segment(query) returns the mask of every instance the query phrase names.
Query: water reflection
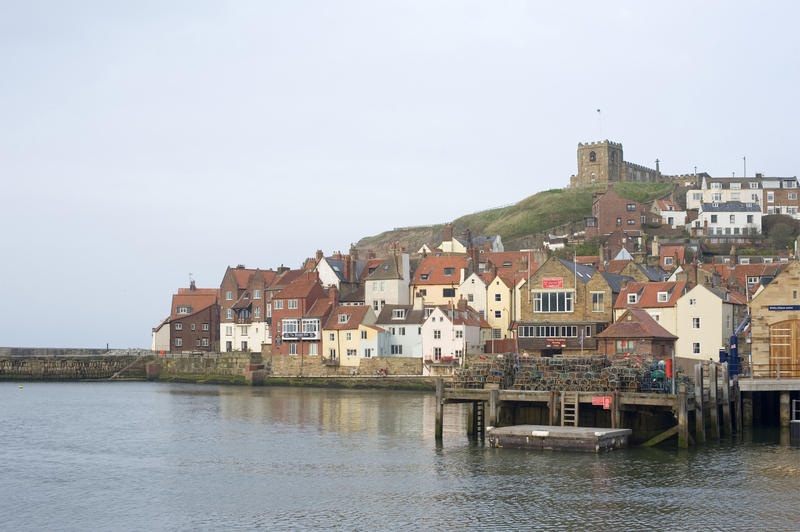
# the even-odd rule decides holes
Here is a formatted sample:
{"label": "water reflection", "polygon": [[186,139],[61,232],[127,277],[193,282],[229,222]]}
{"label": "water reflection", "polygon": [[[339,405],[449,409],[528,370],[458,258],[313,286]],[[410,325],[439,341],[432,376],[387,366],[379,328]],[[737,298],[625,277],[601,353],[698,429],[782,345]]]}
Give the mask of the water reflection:
{"label": "water reflection", "polygon": [[4,494],[0,503],[6,529],[234,529],[238,528],[457,529],[476,527],[495,529],[687,529],[712,528],[794,529],[800,479],[800,449],[782,445],[780,431],[752,431],[740,437],[679,452],[672,449],[632,449],[600,455],[489,448],[466,437],[467,405],[446,405],[443,443],[434,441],[434,395],[411,392],[229,387],[142,383],[86,384],[26,384],[24,392],[11,393],[10,383],[0,383],[2,426],[0,433],[0,475]]}

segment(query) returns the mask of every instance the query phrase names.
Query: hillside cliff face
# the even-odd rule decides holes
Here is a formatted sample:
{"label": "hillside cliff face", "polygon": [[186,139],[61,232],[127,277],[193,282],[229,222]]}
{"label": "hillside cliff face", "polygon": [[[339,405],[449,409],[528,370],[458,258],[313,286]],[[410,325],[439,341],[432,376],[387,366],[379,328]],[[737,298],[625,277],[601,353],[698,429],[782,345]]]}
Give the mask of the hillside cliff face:
{"label": "hillside cliff face", "polygon": [[[581,230],[584,224],[584,216],[590,216],[593,194],[606,188],[602,186],[547,190],[526,198],[513,205],[466,215],[452,221],[456,236],[469,228],[473,236],[500,234],[506,250],[514,250],[541,247],[543,235],[557,228],[559,233]],[[441,230],[444,224],[398,228],[377,235],[362,238],[356,245],[359,250],[364,251],[371,249],[382,255],[391,243],[397,241],[410,252],[416,252],[424,243],[434,247],[441,242]],[[614,189],[624,198],[639,202],[647,202],[670,195],[673,191],[673,184],[629,183],[616,183]]]}

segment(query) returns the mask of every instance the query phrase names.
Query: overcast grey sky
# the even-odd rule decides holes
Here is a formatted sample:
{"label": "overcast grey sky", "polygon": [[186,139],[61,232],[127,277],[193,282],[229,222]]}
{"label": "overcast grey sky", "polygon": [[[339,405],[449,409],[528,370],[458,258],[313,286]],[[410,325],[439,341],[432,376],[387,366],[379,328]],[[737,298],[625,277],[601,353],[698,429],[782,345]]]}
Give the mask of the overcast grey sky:
{"label": "overcast grey sky", "polygon": [[541,190],[565,186],[576,169],[575,145],[601,137],[596,108],[602,108],[602,137],[623,142],[626,160],[652,166],[657,156],[665,173],[690,173],[695,166],[714,175],[740,174],[745,155],[749,174],[797,175],[798,4],[793,2],[554,2],[222,1],[0,1],[0,177],[2,181],[0,287],[6,299],[0,311],[0,346],[149,347],[151,328],[169,313],[170,294],[193,274],[199,286],[218,286],[227,265],[296,267],[319,247],[328,253],[395,226],[444,222],[469,212],[511,203]]}

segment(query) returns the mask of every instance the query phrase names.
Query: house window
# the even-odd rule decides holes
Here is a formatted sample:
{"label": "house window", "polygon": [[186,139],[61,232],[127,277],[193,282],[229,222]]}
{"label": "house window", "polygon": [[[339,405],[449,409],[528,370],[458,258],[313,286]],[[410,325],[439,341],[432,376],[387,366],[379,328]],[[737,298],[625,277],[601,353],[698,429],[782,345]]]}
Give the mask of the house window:
{"label": "house window", "polygon": [[534,312],[550,313],[559,312],[573,312],[573,292],[536,292],[534,295]]}
{"label": "house window", "polygon": [[298,305],[297,299],[289,299],[288,302],[287,308],[290,309],[297,309]]}
{"label": "house window", "polygon": [[355,349],[347,349],[346,355],[349,357],[353,357],[357,356],[357,350]]}
{"label": "house window", "polygon": [[273,302],[273,306],[275,310],[278,310],[283,309],[283,300],[276,300]]}
{"label": "house window", "polygon": [[744,257],[740,258],[740,264],[747,265],[751,264],[750,263],[750,258],[748,257]]}
{"label": "house window", "polygon": [[428,280],[430,274],[428,273],[424,273],[426,274],[421,274],[420,277],[421,280]]}
{"label": "house window", "polygon": [[392,319],[404,319],[405,317],[405,309],[394,309],[392,312]]}
{"label": "house window", "polygon": [[454,273],[454,268],[450,267],[446,267],[445,269],[444,267],[444,275],[447,276],[452,276]]}
{"label": "house window", "polygon": [[433,310],[432,308],[427,308],[425,309],[424,310],[424,314],[425,318],[429,317]]}
{"label": "house window", "polygon": [[721,202],[722,198],[722,197],[721,193],[713,193],[712,196],[712,202]]}
{"label": "house window", "polygon": [[436,347],[435,349],[434,347],[434,355],[436,360],[439,360],[441,357],[441,349],[440,347]]}
{"label": "house window", "polygon": [[366,358],[371,358],[372,350],[371,348],[365,348],[363,353],[363,357]]}
{"label": "house window", "polygon": [[190,326],[191,331],[195,331],[196,329],[196,325],[195,323],[191,323]]}
{"label": "house window", "polygon": [[231,326],[226,326],[225,332],[226,330],[226,336],[232,336],[233,334],[233,327]]}
{"label": "house window", "polygon": [[700,317],[693,317],[692,320],[692,328],[695,329],[700,329]]}
{"label": "house window", "polygon": [[427,295],[427,290],[425,289],[421,289],[418,291],[418,295],[422,297],[423,297]]}
{"label": "house window", "polygon": [[261,316],[261,309],[260,307],[256,307],[253,314],[254,318],[260,318]]}
{"label": "house window", "polygon": [[498,293],[494,295],[494,299],[496,302],[500,302],[502,299],[502,294]]}
{"label": "house window", "polygon": [[696,304],[696,299],[692,298],[690,298],[689,301],[689,305],[691,306],[695,306]]}
{"label": "house window", "polygon": [[297,355],[298,353],[298,344],[296,343],[290,343],[289,346],[289,354],[292,355]]}
{"label": "house window", "polygon": [[591,326],[588,326],[588,324],[585,328],[585,337],[587,337],[587,338],[591,336]]}
{"label": "house window", "polygon": [[336,349],[331,348],[329,351],[329,356],[332,360],[336,358]]}
{"label": "house window", "polygon": [[182,323],[175,323],[175,327],[174,327],[176,331],[178,330],[182,330]]}
{"label": "house window", "polygon": [[500,310],[496,310],[498,311],[494,311],[494,316],[497,320],[498,319],[502,318],[502,311]]}
{"label": "house window", "polygon": [[493,339],[501,339],[501,329],[497,328],[493,328],[492,331],[492,335]]}
{"label": "house window", "polygon": [[300,320],[296,319],[283,319],[282,321],[283,327],[283,331],[284,335],[287,334],[294,334],[299,332]]}
{"label": "house window", "polygon": [[700,349],[700,343],[698,342],[694,342],[692,345],[692,350],[693,354],[700,354],[701,350]]}
{"label": "house window", "polygon": [[339,314],[338,317],[338,323],[343,324],[348,322],[350,317],[350,315],[348,314]]}
{"label": "house window", "polygon": [[352,340],[352,336],[351,332],[347,332],[345,335],[346,339],[346,341],[350,341]]}
{"label": "house window", "polygon": [[374,300],[373,303],[373,310],[377,311],[381,310],[379,308],[379,302],[378,300]]}
{"label": "house window", "polygon": [[720,189],[722,188],[722,184],[720,183],[711,183],[711,188],[714,189]]}
{"label": "house window", "polygon": [[248,334],[248,327],[246,326],[241,326],[241,329],[240,334],[244,336]]}
{"label": "house window", "polygon": [[753,215],[747,215],[747,219],[746,217],[747,222],[745,223],[752,224],[753,222]]}
{"label": "house window", "polygon": [[467,296],[468,302],[473,302],[474,300],[474,294],[470,293]]}
{"label": "house window", "polygon": [[592,292],[592,312],[604,312],[604,292]]}
{"label": "house window", "polygon": [[226,309],[226,314],[225,312],[226,318],[227,319],[233,319],[233,310],[229,308],[230,309]]}
{"label": "house window", "polygon": [[628,304],[636,304],[637,300],[637,294],[633,293],[635,294],[628,294],[627,296],[627,300]]}
{"label": "house window", "polygon": [[362,330],[361,333],[361,338],[362,340],[366,340],[368,335],[366,330]]}
{"label": "house window", "polygon": [[203,323],[201,329],[203,331],[208,331],[209,329],[209,324],[207,323]]}
{"label": "house window", "polygon": [[228,300],[232,300],[232,291],[226,291],[225,295],[225,299]]}
{"label": "house window", "polygon": [[733,214],[729,215],[729,222],[732,224],[736,223],[735,222],[735,216],[736,215]]}
{"label": "house window", "polygon": [[769,206],[768,209],[768,214],[775,214],[775,208],[773,206]]}
{"label": "house window", "polygon": [[335,334],[333,333],[329,333],[329,339],[330,341],[334,341],[335,339]]}
{"label": "house window", "polygon": [[622,220],[621,218],[617,218],[616,220],[616,224],[617,226],[621,226],[622,224]]}
{"label": "house window", "polygon": [[710,223],[715,224],[717,223],[717,214],[716,216],[715,214],[710,216]]}
{"label": "house window", "polygon": [[668,256],[664,258],[664,262],[665,266],[672,266],[673,264],[673,257],[670,257]]}
{"label": "house window", "polygon": [[253,299],[261,299],[261,294],[262,294],[261,290],[255,289],[257,290],[253,290]]}
{"label": "house window", "polygon": [[628,203],[626,206],[627,211],[631,211],[631,212],[636,210],[636,208],[635,204]]}
{"label": "house window", "polygon": [[741,189],[741,183],[731,183],[730,185],[730,189],[734,190],[738,190]]}
{"label": "house window", "polygon": [[701,201],[702,199],[702,193],[693,193],[693,200],[697,201]]}
{"label": "house window", "polygon": [[455,288],[444,288],[443,291],[443,297],[455,297]]}
{"label": "house window", "polygon": [[750,182],[749,185],[751,189],[758,189],[758,183],[756,182]]}
{"label": "house window", "polygon": [[176,347],[180,347],[183,345],[182,342],[182,338],[176,338],[175,341],[175,345]]}
{"label": "house window", "polygon": [[797,193],[788,193],[788,200],[797,200]]}
{"label": "house window", "polygon": [[666,292],[658,292],[657,297],[658,302],[663,303],[667,302],[668,300],[668,293]]}
{"label": "house window", "polygon": [[731,193],[731,200],[734,201],[739,201],[740,199],[740,193]]}
{"label": "house window", "polygon": [[458,338],[463,338],[463,335],[464,331],[462,330],[456,330],[455,333],[455,337]]}
{"label": "house window", "polygon": [[209,345],[209,339],[207,338],[203,338],[202,341],[202,346],[204,347],[208,347]]}
{"label": "house window", "polygon": [[434,339],[440,339],[441,337],[441,330],[434,330]]}
{"label": "house window", "polygon": [[191,312],[191,307],[189,306],[177,306],[177,313],[180,314],[190,314]]}
{"label": "house window", "polygon": [[308,344],[308,354],[312,356],[317,356],[318,354],[318,344],[316,343],[312,343]]}
{"label": "house window", "polygon": [[405,335],[405,327],[399,327],[398,330],[398,334],[401,335]]}
{"label": "house window", "polygon": [[400,344],[395,344],[391,345],[391,354],[394,355],[399,355],[403,354],[403,350],[402,347],[404,347]]}
{"label": "house window", "polygon": [[302,332],[311,334],[312,337],[316,338],[319,330],[319,319],[302,319]]}

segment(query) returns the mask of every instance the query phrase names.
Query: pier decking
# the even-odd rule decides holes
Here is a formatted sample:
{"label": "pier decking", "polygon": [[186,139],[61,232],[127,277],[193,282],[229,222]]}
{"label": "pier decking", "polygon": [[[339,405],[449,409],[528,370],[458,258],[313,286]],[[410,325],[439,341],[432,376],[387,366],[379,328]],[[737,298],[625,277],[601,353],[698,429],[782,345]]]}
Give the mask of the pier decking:
{"label": "pier decking", "polygon": [[627,447],[631,429],[612,429],[592,427],[570,427],[535,425],[519,425],[515,426],[487,429],[486,438],[491,447],[504,447],[523,448],[541,450],[558,450],[592,452],[600,452]]}

